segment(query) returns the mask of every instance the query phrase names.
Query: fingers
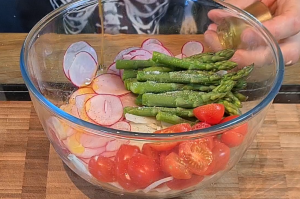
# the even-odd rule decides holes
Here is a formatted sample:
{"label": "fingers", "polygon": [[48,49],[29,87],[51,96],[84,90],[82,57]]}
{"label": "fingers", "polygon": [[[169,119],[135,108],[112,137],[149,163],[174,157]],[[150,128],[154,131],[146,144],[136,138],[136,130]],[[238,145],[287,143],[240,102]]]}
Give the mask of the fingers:
{"label": "fingers", "polygon": [[207,30],[204,34],[204,39],[206,43],[212,51],[216,51],[215,52],[223,49],[222,45],[220,43],[217,35],[215,31],[211,30]]}
{"label": "fingers", "polygon": [[281,50],[283,54],[284,59],[284,63],[287,65],[291,65],[299,61],[300,55],[300,33],[298,33],[298,34],[291,37],[287,39],[283,40],[283,41],[280,45]]}
{"label": "fingers", "polygon": [[239,8],[243,9],[247,7],[249,5],[257,1],[258,0],[249,0],[245,1],[237,0],[225,0],[226,3],[231,4]]}

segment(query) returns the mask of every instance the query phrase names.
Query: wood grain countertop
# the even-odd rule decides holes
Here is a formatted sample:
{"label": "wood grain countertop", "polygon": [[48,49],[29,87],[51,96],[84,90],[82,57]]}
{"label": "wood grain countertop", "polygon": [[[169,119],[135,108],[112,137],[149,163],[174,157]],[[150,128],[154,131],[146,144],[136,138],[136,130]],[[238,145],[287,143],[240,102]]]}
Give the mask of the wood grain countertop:
{"label": "wood grain countertop", "polygon": [[[23,84],[23,80],[20,71],[20,65],[19,63],[21,47],[27,34],[4,33],[0,33],[0,84]],[[49,47],[48,51],[52,53],[48,60],[53,65],[48,65],[49,68],[61,66],[63,55],[65,50],[72,42],[79,41],[79,37],[86,41],[91,42],[98,52],[101,43],[100,35],[91,34],[89,35],[72,36],[53,35],[49,35],[43,40],[44,44],[49,42]],[[117,51],[118,52],[126,47],[133,46],[139,46],[143,40],[150,36],[144,35],[128,35],[124,36],[111,36],[106,46],[105,53],[105,57],[115,56]],[[200,41],[203,39],[202,35],[196,35],[185,37],[180,37],[172,35],[159,35],[159,37],[174,54],[180,53],[180,47],[186,42],[194,39]],[[300,61],[292,66],[286,67],[284,82],[284,84],[300,84],[300,80],[298,77],[300,73]],[[37,53],[45,53],[40,51],[39,50],[39,44],[36,48]],[[66,79],[62,73],[60,77],[64,82]],[[107,64],[112,63],[109,59]],[[46,46],[42,46],[43,50]],[[55,59],[55,61],[51,61],[51,59]],[[107,42],[106,38],[104,42]]]}
{"label": "wood grain countertop", "polygon": [[[56,199],[60,198],[67,199],[135,199],[135,197],[118,196],[104,191],[90,184],[83,180],[64,165],[50,144],[40,124],[31,102],[11,102],[0,102],[0,199]],[[204,189],[193,192],[177,199],[199,199],[203,198],[208,199],[299,199],[300,195],[300,161],[299,157],[300,149],[300,105],[292,104],[273,104],[270,109],[265,121],[253,144],[240,161],[232,170],[215,183]]]}

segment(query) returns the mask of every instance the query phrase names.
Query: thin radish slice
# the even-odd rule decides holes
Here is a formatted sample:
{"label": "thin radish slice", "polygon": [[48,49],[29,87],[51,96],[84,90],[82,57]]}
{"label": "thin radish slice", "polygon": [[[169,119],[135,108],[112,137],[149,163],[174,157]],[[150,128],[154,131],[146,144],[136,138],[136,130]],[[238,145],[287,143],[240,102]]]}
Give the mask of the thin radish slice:
{"label": "thin radish slice", "polygon": [[157,181],[151,184],[142,191],[145,193],[147,193],[158,186],[166,182],[173,180],[173,177],[166,177],[168,178],[164,178]]}
{"label": "thin radish slice", "polygon": [[73,93],[72,94],[69,99],[69,104],[75,104],[76,102],[76,98],[78,95],[89,94],[95,94],[94,90],[92,88],[88,87],[82,87],[84,88],[80,88]]}
{"label": "thin radish slice", "polygon": [[114,74],[107,74],[109,73],[100,75],[96,78],[94,80],[92,84],[93,90],[98,94],[106,94],[119,95],[123,95],[128,93],[131,91],[126,90],[126,89],[122,80],[120,77]]}
{"label": "thin radish slice", "polygon": [[62,140],[67,138],[67,134],[65,130],[62,122],[56,117],[53,116],[49,118],[46,123],[47,123],[48,130],[54,132],[54,133],[59,140]]}
{"label": "thin radish slice", "polygon": [[81,161],[87,165],[88,165],[89,162],[91,158],[80,158]]}
{"label": "thin radish slice", "polygon": [[152,57],[152,53],[147,50],[143,49],[137,49],[139,50],[134,50],[123,56],[123,59],[127,59],[129,60],[136,56],[141,56],[145,57],[144,60],[147,59],[153,58]]}
{"label": "thin radish slice", "polygon": [[131,129],[131,127],[129,123],[124,121],[120,121],[116,123],[109,127],[111,128],[124,131],[130,131]]}
{"label": "thin radish slice", "polygon": [[134,50],[141,49],[137,47],[131,47],[126,49],[125,49],[119,52],[117,56],[115,57],[114,61],[115,63],[118,59],[119,60],[123,59],[123,55],[125,55]]}
{"label": "thin radish slice", "polygon": [[76,106],[73,104],[68,104],[64,106],[59,107],[62,109],[62,110],[71,115],[75,117],[79,118],[78,110]]}
{"label": "thin radish slice", "polygon": [[120,70],[116,68],[116,63],[115,62],[111,64],[108,68],[107,73],[109,73],[114,74],[119,76],[120,74]]}
{"label": "thin radish slice", "polygon": [[185,58],[187,56],[183,54],[179,54],[175,56],[176,58],[181,59]]}
{"label": "thin radish slice", "polygon": [[171,52],[168,49],[161,45],[153,43],[147,45],[145,45],[143,49],[147,50],[151,53],[155,52],[154,51],[158,52],[171,56],[173,56]]}
{"label": "thin radish slice", "polygon": [[135,102],[136,98],[136,96],[134,94],[130,93],[127,94],[122,96],[121,95],[120,99],[122,103],[123,106],[125,107],[129,106],[130,107],[138,107]]}
{"label": "thin radish slice", "polygon": [[91,133],[83,133],[76,137],[76,139],[77,141],[82,144],[82,146],[89,148],[98,148],[105,147],[109,141],[113,140],[111,139],[102,137],[102,136],[90,134]]}
{"label": "thin radish slice", "polygon": [[144,48],[144,46],[154,43],[154,44],[163,45],[159,40],[151,38],[148,38],[150,39],[146,39],[142,44],[141,47]]}
{"label": "thin radish slice", "polygon": [[97,71],[97,63],[89,53],[85,52],[81,52],[77,54],[69,70],[69,76],[71,81],[75,86],[79,87],[83,87],[88,85],[91,83],[95,76]]}
{"label": "thin radish slice", "polygon": [[101,125],[108,126],[112,125],[117,122],[122,118],[123,114],[123,106],[120,99],[116,96],[112,95],[97,95],[88,100],[85,105],[87,114],[92,120]]}
{"label": "thin radish slice", "polygon": [[110,151],[106,151],[102,153],[101,152],[100,156],[107,157],[108,158],[115,157],[115,156],[117,152],[118,151],[114,151],[108,152]]}
{"label": "thin radish slice", "polygon": [[152,55],[147,56],[149,55],[138,55],[133,57],[132,56],[131,60],[148,60],[152,58]]}
{"label": "thin radish slice", "polygon": [[106,146],[106,151],[108,152],[117,151],[120,147],[122,144],[129,144],[129,140],[113,140],[109,142],[108,142]]}
{"label": "thin radish slice", "polygon": [[88,176],[92,176],[91,175],[86,166],[82,161],[83,160],[81,160],[73,154],[69,154],[68,157],[68,159],[72,162],[76,169],[83,173],[87,174]]}
{"label": "thin radish slice", "polygon": [[203,47],[202,43],[195,41],[192,41],[185,43],[182,48],[180,52],[188,57],[193,56],[193,55],[202,53],[204,51],[204,47]]}
{"label": "thin radish slice", "polygon": [[102,154],[105,150],[105,147],[101,147],[103,148],[85,148],[84,152],[80,154],[75,155],[81,158],[86,158],[84,159],[90,158],[94,156]]}
{"label": "thin radish slice", "polygon": [[97,95],[98,94],[83,94],[85,95],[80,95],[76,96],[75,101],[76,101],[75,104],[76,105],[79,117],[81,119],[88,122],[96,124],[95,123],[95,122],[89,118],[86,112],[85,107],[86,102],[91,98]]}
{"label": "thin radish slice", "polygon": [[77,54],[81,52],[86,52],[90,54],[97,63],[97,54],[95,50],[87,43],[83,41],[79,41],[79,42],[74,43],[69,46],[65,53],[63,63],[63,67],[65,75],[70,79],[69,74],[69,70]]}

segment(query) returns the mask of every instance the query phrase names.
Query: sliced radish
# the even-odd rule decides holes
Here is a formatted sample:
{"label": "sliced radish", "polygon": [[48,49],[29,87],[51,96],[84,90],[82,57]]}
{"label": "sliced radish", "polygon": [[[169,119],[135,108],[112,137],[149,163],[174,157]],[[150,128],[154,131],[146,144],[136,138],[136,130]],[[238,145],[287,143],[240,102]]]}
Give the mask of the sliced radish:
{"label": "sliced radish", "polygon": [[85,105],[87,114],[92,120],[101,125],[108,126],[112,125],[117,122],[122,118],[123,114],[123,106],[120,99],[116,96],[112,95],[97,95],[88,100]]}
{"label": "sliced radish", "polygon": [[126,49],[125,49],[119,52],[117,56],[115,57],[114,62],[118,60],[119,60],[123,59],[123,55],[125,55],[134,50],[141,49],[137,47],[131,47]]}
{"label": "sliced radish", "polygon": [[80,158],[80,160],[84,162],[87,166],[91,158]]}
{"label": "sliced radish", "polygon": [[154,43],[154,44],[163,45],[159,40],[152,38],[148,38],[150,39],[146,39],[142,44],[141,47],[144,48],[144,46]]}
{"label": "sliced radish", "polygon": [[122,144],[129,144],[129,140],[123,140],[117,139],[119,140],[113,140],[107,143],[106,147],[106,151],[110,152],[113,151],[117,151],[120,147]]}
{"label": "sliced radish", "polygon": [[148,60],[152,58],[152,55],[147,56],[149,55],[138,55],[133,57],[132,56],[131,60]]}
{"label": "sliced radish", "polygon": [[95,93],[93,89],[89,87],[82,87],[84,88],[80,88],[73,93],[72,94],[70,97],[69,102],[69,104],[75,104],[76,102],[76,98],[78,95],[89,94],[93,94]]}
{"label": "sliced radish", "polygon": [[81,160],[73,154],[69,154],[68,157],[68,158],[73,164],[76,168],[78,170],[83,173],[87,174],[87,175],[91,176],[91,175],[86,166],[82,161],[83,160]]}
{"label": "sliced radish", "polygon": [[187,56],[187,57],[192,56],[196,54],[202,53],[204,51],[204,47],[203,47],[202,43],[195,41],[190,41],[186,43],[182,46],[181,53]]}
{"label": "sliced radish", "polygon": [[56,136],[59,140],[62,140],[67,138],[67,132],[65,130],[63,123],[56,117],[53,116],[49,118],[46,123],[47,123],[47,125],[49,132],[51,129],[53,133],[54,132]]}
{"label": "sliced radish", "polygon": [[145,193],[147,193],[158,186],[166,182],[173,180],[173,177],[166,177],[168,178],[164,178],[157,181],[151,184],[142,191]]}
{"label": "sliced radish", "polygon": [[64,106],[61,106],[61,109],[67,113],[75,117],[79,118],[78,110],[76,106],[74,105],[76,104],[68,104]]}
{"label": "sliced radish", "polygon": [[102,94],[123,95],[128,93],[131,91],[126,90],[126,89],[122,80],[120,77],[114,74],[107,74],[109,73],[100,75],[96,78],[94,80],[92,84],[93,89],[96,93],[101,94]]}
{"label": "sliced radish", "polygon": [[187,56],[183,54],[179,54],[175,56],[176,58],[181,59],[185,58]]}
{"label": "sliced radish", "polygon": [[64,56],[63,65],[64,72],[68,79],[69,77],[69,70],[74,60],[76,55],[80,52],[86,52],[90,54],[97,63],[97,54],[95,50],[87,43],[83,41],[79,41],[70,45],[66,51]]}
{"label": "sliced radish", "polygon": [[123,59],[125,59],[129,60],[136,56],[141,56],[145,57],[144,60],[147,58],[148,59],[152,58],[152,53],[145,49],[137,49],[139,50],[134,50],[130,52],[127,54],[123,55]]}
{"label": "sliced radish", "polygon": [[91,98],[97,95],[98,94],[83,94],[85,95],[80,95],[76,96],[75,101],[76,101],[75,104],[77,108],[79,118],[83,120],[88,122],[96,124],[95,123],[95,122],[89,118],[86,112],[85,107],[86,102]]}
{"label": "sliced radish", "polygon": [[116,123],[109,127],[111,128],[119,130],[128,131],[132,130],[131,129],[131,127],[129,123],[124,121],[120,121]]}
{"label": "sliced radish", "polygon": [[98,135],[94,135],[89,133],[82,133],[82,134],[76,137],[77,141],[82,144],[82,146],[89,148],[98,148],[105,147],[109,141],[114,140],[112,139],[106,138]]}
{"label": "sliced radish", "polygon": [[103,148],[85,148],[84,152],[80,154],[74,154],[77,156],[81,158],[86,158],[84,159],[90,158],[94,156],[102,154],[105,150],[105,147],[101,147]]}
{"label": "sliced radish", "polygon": [[163,46],[155,43],[151,43],[149,44],[144,46],[144,49],[150,51],[148,52],[153,53],[154,51],[158,52],[171,56],[173,56],[171,52]]}
{"label": "sliced radish", "polygon": [[122,96],[121,95],[120,99],[122,103],[123,106],[125,107],[129,106],[130,107],[137,107],[136,102],[135,104],[136,96],[134,94],[130,93],[127,94]]}
{"label": "sliced radish", "polygon": [[70,80],[75,86],[79,87],[83,87],[88,85],[91,83],[95,76],[97,71],[97,63],[89,53],[85,52],[81,52],[77,54],[69,70],[69,74]]}
{"label": "sliced radish", "polygon": [[100,156],[101,156],[109,158],[114,157],[116,155],[117,151],[106,151],[100,154]]}
{"label": "sliced radish", "polygon": [[120,75],[120,70],[116,68],[116,63],[115,62],[111,64],[108,68],[107,73],[115,74],[116,75]]}

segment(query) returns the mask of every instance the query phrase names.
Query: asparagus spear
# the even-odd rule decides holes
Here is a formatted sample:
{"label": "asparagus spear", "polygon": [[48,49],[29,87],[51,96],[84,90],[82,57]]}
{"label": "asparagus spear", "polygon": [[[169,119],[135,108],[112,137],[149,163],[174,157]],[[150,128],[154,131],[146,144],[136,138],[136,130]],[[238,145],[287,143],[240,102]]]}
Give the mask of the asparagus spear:
{"label": "asparagus spear", "polygon": [[156,66],[155,62],[154,62],[151,60],[117,60],[116,63],[116,68],[119,69],[138,69],[152,67],[152,66]]}
{"label": "asparagus spear", "polygon": [[236,50],[230,49],[226,49],[219,51],[215,53],[202,53],[194,55],[184,59],[192,60],[196,60],[205,63],[212,63],[222,61],[229,60],[233,55],[235,51]]}
{"label": "asparagus spear", "polygon": [[136,70],[132,70],[126,69],[123,71],[122,80],[125,80],[131,78],[136,78],[137,76],[138,71]]}
{"label": "asparagus spear", "polygon": [[130,90],[130,86],[133,82],[137,82],[137,79],[135,78],[128,78],[130,79],[125,79],[124,82],[125,88],[128,90]]}
{"label": "asparagus spear", "polygon": [[176,115],[180,117],[194,117],[193,110],[194,109],[186,109],[177,107],[177,108],[156,107],[125,107],[124,109],[124,113],[127,113],[140,116],[153,117],[155,117],[160,111],[165,112]]}
{"label": "asparagus spear", "polygon": [[235,97],[239,99],[241,102],[245,102],[248,98],[248,97],[240,93],[236,92],[233,93]]}
{"label": "asparagus spear", "polygon": [[233,89],[235,91],[245,89],[247,86],[247,82],[243,79],[239,79],[236,83]]}
{"label": "asparagus spear", "polygon": [[213,89],[213,92],[221,93],[225,93],[231,91],[234,86],[236,82],[229,79],[230,80],[222,80],[220,85]]}
{"label": "asparagus spear", "polygon": [[233,104],[232,103],[225,100],[219,100],[218,103],[223,104],[225,108],[225,112],[230,115],[240,115],[241,113],[241,112],[238,107],[237,107]]}
{"label": "asparagus spear", "polygon": [[229,80],[227,79],[235,80],[233,81],[239,80],[246,77],[252,72],[254,68],[254,64],[247,66],[240,70],[239,71],[225,74],[222,79],[225,80]]}
{"label": "asparagus spear", "polygon": [[228,92],[226,96],[225,97],[229,98],[230,102],[232,102],[236,107],[241,108],[242,108],[242,106],[241,102],[232,92]]}
{"label": "asparagus spear", "polygon": [[224,70],[228,70],[232,69],[237,66],[237,63],[230,61],[223,61],[212,63],[203,63],[199,61],[193,60],[180,59],[166,55],[162,53],[157,52],[153,52],[152,60],[157,63],[167,65],[165,66],[170,66],[191,70],[198,70],[213,71]]}
{"label": "asparagus spear", "polygon": [[183,71],[169,72],[165,72],[151,71],[153,72],[138,71],[137,78],[138,81],[153,81],[163,83],[193,83],[205,83],[214,82],[221,79],[222,78],[221,76],[217,74],[212,72],[196,71]]}
{"label": "asparagus spear", "polygon": [[141,106],[142,104],[142,95],[138,95],[138,96],[135,101],[136,105]]}
{"label": "asparagus spear", "polygon": [[156,114],[156,119],[159,121],[168,122],[166,123],[175,124],[184,123],[188,123],[192,125],[196,124],[195,123],[188,120],[186,120],[174,114],[159,111],[157,115]]}
{"label": "asparagus spear", "polygon": [[153,71],[166,72],[170,72],[173,70],[171,68],[156,66],[151,66],[153,67],[145,68],[144,67],[143,71]]}

